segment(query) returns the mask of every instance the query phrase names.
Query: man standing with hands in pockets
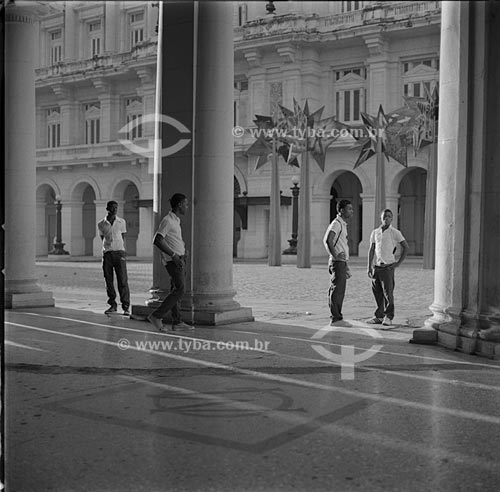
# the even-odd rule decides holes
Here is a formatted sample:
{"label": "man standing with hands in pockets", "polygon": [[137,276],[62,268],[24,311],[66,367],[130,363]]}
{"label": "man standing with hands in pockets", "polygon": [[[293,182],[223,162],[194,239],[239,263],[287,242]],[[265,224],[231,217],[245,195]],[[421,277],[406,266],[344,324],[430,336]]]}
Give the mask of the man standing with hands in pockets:
{"label": "man standing with hands in pockets", "polygon": [[353,206],[349,200],[341,200],[337,205],[337,215],[327,229],[323,239],[324,246],[329,254],[329,270],[331,277],[328,298],[328,302],[331,314],[331,319],[330,326],[339,326],[348,327],[353,326],[348,322],[343,320],[342,307],[345,294],[347,279],[351,277],[348,265],[349,255],[349,249],[347,239],[347,225],[346,220],[350,219],[354,212]]}
{"label": "man standing with hands in pockets", "polygon": [[182,238],[182,233],[180,220],[180,216],[185,215],[188,207],[188,200],[184,194],[176,193],[170,199],[171,210],[161,221],[157,231],[153,240],[153,244],[160,250],[161,254],[162,262],[171,278],[171,288],[170,292],[159,307],[146,318],[160,331],[166,331],[162,323],[162,319],[170,310],[172,315],[172,330],[191,329],[192,327],[181,320],[179,303],[183,296],[185,291],[185,257],[186,253],[185,244]]}
{"label": "man standing with hands in pockets", "polygon": [[[372,231],[370,238],[370,249],[368,255],[368,275],[372,280],[372,289],[377,305],[374,317],[366,321],[368,324],[381,324],[385,326],[391,326],[394,315],[394,288],[395,284],[394,269],[404,261],[409,249],[407,242],[400,231],[391,226],[393,215],[391,209],[385,209],[381,214],[381,226]],[[395,254],[399,243],[402,249],[400,257],[396,260]]]}

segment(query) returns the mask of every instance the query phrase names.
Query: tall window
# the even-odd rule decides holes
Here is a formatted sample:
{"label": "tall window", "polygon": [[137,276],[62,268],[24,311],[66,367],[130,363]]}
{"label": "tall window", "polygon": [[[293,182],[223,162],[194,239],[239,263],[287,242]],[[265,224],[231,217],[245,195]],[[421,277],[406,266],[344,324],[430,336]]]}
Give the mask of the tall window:
{"label": "tall window", "polygon": [[101,55],[102,35],[101,20],[99,20],[88,23],[89,47],[90,57]]}
{"label": "tall window", "polygon": [[131,48],[143,42],[144,38],[144,31],[145,27],[144,12],[140,10],[140,12],[131,13],[129,19],[130,17],[130,26],[131,44]]}
{"label": "tall window", "polygon": [[[138,97],[132,97],[130,98],[126,98],[125,103],[126,120],[127,124],[136,120],[142,117],[143,113],[143,107],[142,98]],[[141,138],[143,135],[143,126],[141,122],[136,124],[132,124],[127,136],[128,140],[132,140],[136,138]]]}
{"label": "tall window", "polygon": [[101,115],[99,102],[95,102],[93,103],[89,103],[84,105],[85,117],[85,143],[89,145],[96,144],[100,143],[100,121]]}
{"label": "tall window", "polygon": [[416,97],[425,97],[425,89],[431,92],[439,79],[439,59],[436,57],[430,57],[421,59],[402,62],[403,96]]}
{"label": "tall window", "polygon": [[47,148],[53,148],[60,147],[61,143],[61,130],[60,115],[60,111],[58,107],[48,109],[46,114],[47,120]]}
{"label": "tall window", "polygon": [[59,29],[54,31],[49,32],[50,59],[51,65],[55,64],[62,61],[63,57],[63,46],[62,31],[63,30]]}
{"label": "tall window", "polygon": [[335,83],[334,87],[335,97],[335,111],[337,120],[344,122],[348,122],[352,123],[361,121],[361,112],[365,112],[366,100],[365,102],[366,86],[366,70],[363,66],[349,69],[340,70],[335,72]]}
{"label": "tall window", "polygon": [[363,1],[342,1],[342,12],[349,12],[361,9],[363,8]]}

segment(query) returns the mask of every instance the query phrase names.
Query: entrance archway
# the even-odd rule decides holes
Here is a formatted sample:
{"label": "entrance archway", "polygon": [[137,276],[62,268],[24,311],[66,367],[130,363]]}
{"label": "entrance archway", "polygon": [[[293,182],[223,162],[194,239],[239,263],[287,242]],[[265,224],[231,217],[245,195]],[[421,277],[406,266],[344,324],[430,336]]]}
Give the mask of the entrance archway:
{"label": "entrance archway", "polygon": [[398,210],[398,226],[408,243],[409,247],[409,254],[418,256],[423,255],[424,229],[426,189],[426,184],[427,172],[421,168],[410,168],[401,181],[399,187],[398,192],[400,196]]}
{"label": "entrance archway", "polygon": [[362,201],[360,195],[362,192],[362,186],[357,176],[350,171],[345,171],[334,181],[330,191],[332,197],[330,201],[330,222],[334,219],[337,214],[336,206],[340,200],[345,199],[351,201],[354,209],[354,214],[348,225],[348,243],[350,255],[357,256],[359,244],[362,238]]}

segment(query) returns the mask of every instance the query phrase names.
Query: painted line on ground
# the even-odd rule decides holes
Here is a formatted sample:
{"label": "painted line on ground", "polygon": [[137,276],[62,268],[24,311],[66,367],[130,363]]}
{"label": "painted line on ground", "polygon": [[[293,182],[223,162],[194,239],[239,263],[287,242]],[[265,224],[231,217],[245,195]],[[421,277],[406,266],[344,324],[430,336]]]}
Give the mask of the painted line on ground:
{"label": "painted line on ground", "polygon": [[[500,387],[481,383],[471,382],[441,378],[419,374],[384,369],[379,367],[375,368],[364,365],[359,365],[358,369],[367,372],[381,373],[389,375],[435,383],[440,383],[485,390],[490,391],[496,391],[500,392]],[[155,331],[147,331],[126,327],[96,323],[69,318],[46,315],[40,315],[36,313],[22,313],[47,318],[51,318],[94,326],[102,326],[119,330],[140,333],[150,333],[158,335],[213,344],[224,343],[230,343],[230,341],[207,339],[196,337],[190,337]],[[250,347],[240,352],[249,351],[267,354],[302,362],[308,362],[337,367],[339,364],[327,359],[318,359],[292,355],[274,351],[252,348]],[[329,346],[340,347],[345,345],[331,342],[274,335],[268,335],[274,337],[302,341],[309,343],[320,344]],[[378,350],[374,353],[399,356],[401,354]],[[237,332],[258,335],[258,333],[234,330],[233,332]],[[430,359],[424,356],[416,356],[408,354],[402,354],[411,357]],[[355,346],[354,347],[367,352],[371,350]],[[444,359],[436,359],[437,360],[453,363],[455,362]],[[473,363],[463,362],[467,364],[475,364]],[[492,366],[499,369],[500,367]]]}
{"label": "painted line on ground", "polygon": [[[418,402],[413,402],[398,398],[378,395],[309,381],[298,380],[293,378],[240,368],[236,366],[216,363],[179,355],[138,348],[131,346],[128,350],[151,354],[170,359],[227,371],[253,377],[307,388],[333,392],[356,398],[362,398],[378,402],[415,409],[433,412],[458,418],[462,418],[500,425],[500,418],[492,415],[486,415],[475,412],[431,405]],[[34,326],[10,322],[6,322],[9,324],[36,331],[103,344],[118,348],[118,343],[75,334],[63,333]]]}

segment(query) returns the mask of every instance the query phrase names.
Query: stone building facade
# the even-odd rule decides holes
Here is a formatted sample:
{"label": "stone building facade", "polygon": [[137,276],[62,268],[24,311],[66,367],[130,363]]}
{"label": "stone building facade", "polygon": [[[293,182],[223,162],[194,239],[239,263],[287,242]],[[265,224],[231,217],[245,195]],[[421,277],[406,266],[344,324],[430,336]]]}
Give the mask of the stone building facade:
{"label": "stone building facade", "polygon": [[[68,2],[55,6],[38,21],[38,67],[36,71],[37,255],[46,255],[53,247],[56,223],[55,197],[62,203],[62,239],[70,255],[100,255],[100,242],[94,224],[105,212],[105,204],[110,198],[119,202],[119,212],[128,222],[127,250],[130,256],[151,257],[153,180],[151,156],[135,152],[124,141],[139,147],[148,148],[155,134],[152,123],[133,124],[134,120],[154,113],[158,9],[150,2]],[[424,95],[424,84],[431,90],[439,79],[440,2],[422,1],[414,2],[278,2],[274,14],[267,13],[264,2],[234,2],[234,125],[250,128],[255,114],[271,115],[279,103],[290,108],[294,98],[303,104],[306,99],[312,111],[324,105],[324,116],[336,115],[339,121],[355,125],[360,123],[362,110],[374,115],[381,104],[386,112],[403,105],[403,95]],[[324,256],[321,236],[334,215],[336,201],[349,197],[357,211],[350,225],[350,244],[353,254],[365,254],[374,216],[375,178],[375,158],[353,170],[358,153],[350,148],[353,140],[345,137],[329,146],[324,173],[315,163],[311,167],[311,256]],[[244,153],[254,140],[249,134],[234,140],[234,173],[235,197],[233,257],[262,259],[268,255],[269,227],[270,165],[255,169],[255,158]],[[423,255],[428,148],[416,157],[409,151],[407,169],[392,160],[386,164],[386,205],[394,210],[398,225],[408,239],[412,254]],[[292,232],[291,179],[298,172],[280,160],[282,249],[286,249]]]}

